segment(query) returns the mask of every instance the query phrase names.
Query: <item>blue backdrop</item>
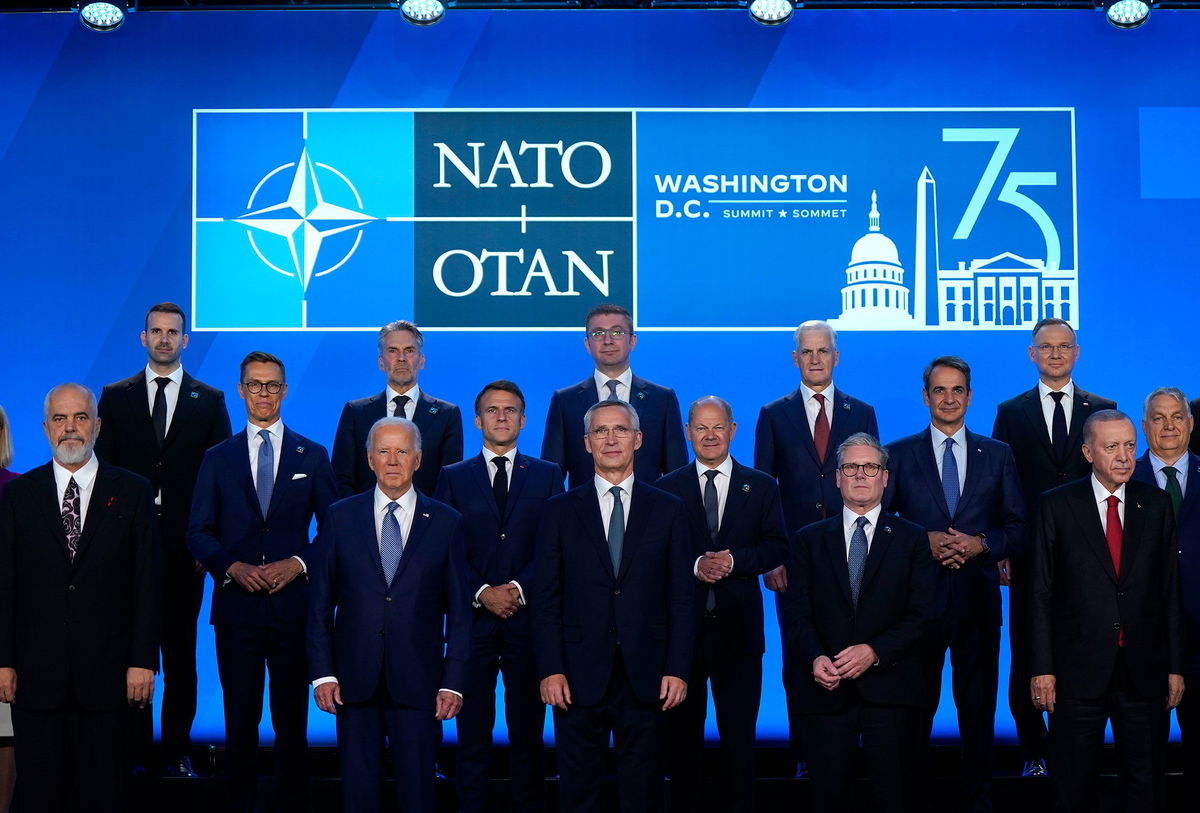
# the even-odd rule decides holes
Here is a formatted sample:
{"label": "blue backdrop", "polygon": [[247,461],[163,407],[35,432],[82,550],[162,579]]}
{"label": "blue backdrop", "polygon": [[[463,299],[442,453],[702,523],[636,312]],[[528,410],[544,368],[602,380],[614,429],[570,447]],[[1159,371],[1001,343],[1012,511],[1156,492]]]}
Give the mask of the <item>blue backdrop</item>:
{"label": "blue backdrop", "polygon": [[[1200,165],[1190,138],[1200,120],[1199,16],[1160,10],[1143,29],[1120,33],[1095,14],[1061,12],[803,12],[778,31],[749,24],[743,12],[451,12],[439,26],[417,30],[395,12],[135,13],[121,30],[105,37],[85,31],[72,15],[0,15],[0,399],[14,424],[18,471],[44,462],[40,401],[50,385],[72,378],[98,389],[145,364],[137,336],[148,303],[175,299],[196,317],[184,366],[230,395],[235,427],[243,420],[235,394],[237,363],[249,349],[270,349],[288,362],[290,390],[284,420],[329,445],[342,403],[380,388],[371,328],[410,315],[429,328],[422,388],[466,406],[486,380],[511,377],[526,390],[530,418],[521,446],[536,453],[550,392],[587,374],[579,321],[592,303],[611,298],[636,308],[640,338],[632,363],[639,375],[676,387],[683,403],[711,391],[732,401],[741,424],[733,452],[749,463],[757,407],[796,387],[789,330],[808,317],[840,320],[838,386],[876,404],[885,441],[915,431],[929,420],[919,395],[921,367],[936,354],[958,352],[976,369],[969,425],[988,432],[998,402],[1032,386],[1036,374],[1025,354],[1030,323],[1043,314],[1065,315],[1080,326],[1079,382],[1137,412],[1145,392],[1164,383],[1197,390],[1197,364],[1178,337],[1198,288],[1186,259],[1196,254]],[[202,622],[199,739],[222,738],[220,696],[209,629]],[[760,737],[786,736],[776,630],[770,627]],[[868,265],[897,275],[886,299],[843,290]],[[312,709],[313,742],[333,741],[332,719]],[[956,733],[948,696],[936,724],[940,736]],[[874,191],[881,231],[851,252],[867,231]],[[1002,691],[996,731],[1013,736]],[[480,436],[467,427],[468,455]]]}

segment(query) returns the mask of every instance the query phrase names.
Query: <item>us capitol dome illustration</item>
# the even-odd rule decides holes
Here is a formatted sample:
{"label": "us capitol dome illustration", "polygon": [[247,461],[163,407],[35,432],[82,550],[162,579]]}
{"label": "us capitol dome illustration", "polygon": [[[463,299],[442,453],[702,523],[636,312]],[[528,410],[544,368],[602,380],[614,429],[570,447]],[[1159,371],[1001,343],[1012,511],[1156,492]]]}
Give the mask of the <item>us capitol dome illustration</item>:
{"label": "us capitol dome illustration", "polygon": [[916,325],[910,313],[909,291],[904,282],[905,270],[901,264],[895,243],[881,231],[877,197],[877,192],[872,190],[868,232],[855,242],[846,271],[846,283],[841,291],[842,311],[834,322],[839,329],[912,329]]}

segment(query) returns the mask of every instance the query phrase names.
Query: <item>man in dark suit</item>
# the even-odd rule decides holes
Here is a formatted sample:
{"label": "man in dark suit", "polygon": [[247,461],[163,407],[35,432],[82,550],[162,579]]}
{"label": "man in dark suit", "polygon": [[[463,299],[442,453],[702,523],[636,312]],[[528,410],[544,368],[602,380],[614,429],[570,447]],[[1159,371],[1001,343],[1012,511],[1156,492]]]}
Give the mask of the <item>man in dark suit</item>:
{"label": "man in dark suit", "polygon": [[471,699],[457,718],[458,743],[457,772],[458,802],[461,813],[482,813],[485,806],[495,712],[496,672],[503,671],[508,739],[508,760],[514,809],[537,813],[544,808],[543,730],[545,706],[540,699],[538,674],[533,654],[532,626],[524,591],[533,586],[535,535],[547,499],[563,492],[561,471],[556,465],[518,452],[518,438],[525,424],[525,397],[514,382],[499,380],[486,385],[475,400],[475,424],[483,434],[482,453],[443,469],[434,498],[462,512],[465,531],[466,559],[459,563],[474,611],[471,615],[471,650],[465,695]]}
{"label": "man in dark suit", "polygon": [[1183,693],[1183,627],[1172,502],[1163,490],[1131,479],[1135,467],[1136,435],[1132,421],[1120,411],[1104,410],[1090,416],[1083,429],[1083,453],[1092,465],[1092,475],[1052,490],[1042,497],[1035,540],[1031,594],[1033,675],[1030,691],[1034,706],[1050,712],[1050,766],[1058,809],[1065,812],[1098,810],[1097,778],[1106,722],[1111,720],[1120,769],[1124,811],[1143,813],[1166,811],[1165,758],[1169,709],[1177,705]]}
{"label": "man in dark suit", "polygon": [[787,543],[777,485],[773,478],[739,463],[728,454],[736,429],[730,404],[715,396],[706,396],[690,404],[685,431],[695,455],[695,461],[665,476],[656,485],[682,499],[691,532],[696,611],[700,618],[687,699],[668,718],[671,810],[697,810],[703,807],[702,754],[707,703],[706,684],[711,680],[721,747],[720,807],[725,811],[753,811],[754,749],[762,681],[762,656],[765,649],[762,600],[757,577],[777,567],[786,555]]}
{"label": "man in dark suit", "polygon": [[[1195,426],[1188,402],[1180,388],[1160,387],[1150,393],[1145,400],[1142,428],[1149,448],[1135,466],[1133,480],[1163,489],[1170,498],[1176,522],[1179,577],[1182,600],[1184,639],[1183,673],[1186,682],[1194,688],[1200,687],[1200,542],[1200,457],[1187,450]],[[1177,708],[1183,747],[1186,810],[1200,810],[1200,723],[1196,718],[1198,701],[1184,699]]]}
{"label": "man in dark suit", "polygon": [[635,479],[633,454],[641,442],[637,410],[625,401],[602,401],[589,409],[577,427],[594,462],[594,480],[548,500],[538,535],[536,575],[531,603],[541,696],[554,710],[562,811],[573,813],[611,809],[603,800],[604,763],[610,733],[616,745],[619,809],[624,813],[662,809],[663,713],[684,701],[691,667],[695,625],[691,545],[681,500]]}
{"label": "man in dark suit", "polygon": [[92,451],[99,425],[94,394],[79,384],[62,384],[46,396],[44,429],[55,459],[6,485],[0,505],[0,702],[12,703],[18,774],[15,803],[24,811],[88,810],[116,813],[129,809],[121,786],[124,772],[120,708],[127,703],[145,707],[152,699],[158,660],[159,605],[158,543],[149,483],[141,477],[98,460]]}
{"label": "man in dark suit", "polygon": [[844,501],[840,514],[802,528],[794,537],[788,590],[784,593],[785,617],[796,672],[811,675],[796,691],[804,723],[814,745],[808,752],[815,811],[853,810],[851,787],[856,750],[861,737],[873,791],[873,811],[915,811],[915,760],[925,723],[927,687],[920,647],[936,618],[935,597],[936,564],[928,554],[927,536],[921,526],[882,513],[880,501],[888,481],[888,455],[875,438],[859,432],[838,446],[836,481]]}
{"label": "man in dark suit", "polygon": [[423,335],[416,325],[406,320],[397,320],[381,327],[378,335],[379,369],[385,373],[387,383],[384,391],[376,395],[346,402],[337,427],[332,454],[332,463],[337,479],[338,497],[347,497],[371,489],[375,482],[364,451],[367,434],[378,419],[384,417],[401,417],[413,421],[421,431],[423,440],[422,467],[414,474],[413,482],[418,491],[429,496],[434,493],[441,467],[463,460],[463,433],[461,412],[456,405],[434,397],[420,389],[416,379],[424,366]]}
{"label": "man in dark suit", "polygon": [[[105,386],[99,399],[99,418],[103,427],[96,441],[96,453],[101,459],[139,474],[150,480],[161,532],[162,560],[163,627],[161,635],[163,694],[161,713],[162,747],[168,775],[196,778],[190,759],[191,733],[197,702],[196,643],[198,617],[203,597],[204,571],[187,551],[186,534],[196,475],[206,450],[230,437],[231,429],[223,392],[190,376],[180,364],[180,355],[187,346],[186,318],[180,306],[167,302],[153,305],[146,314],[141,342],[147,353],[147,366],[128,378]],[[135,726],[136,750],[147,751],[152,737],[151,713],[138,711]]]}
{"label": "man in dark suit", "polygon": [[412,487],[412,477],[422,463],[421,436],[416,424],[400,417],[381,418],[367,436],[365,455],[378,483],[369,491],[341,501],[331,508],[322,536],[323,558],[315,573],[308,625],[308,658],[317,706],[337,716],[337,735],[345,810],[360,813],[380,811],[383,786],[382,754],[385,735],[391,747],[399,808],[410,813],[431,813],[434,809],[434,755],[440,721],[453,718],[461,708],[470,638],[469,606],[459,569],[464,560],[462,518],[454,509],[423,495]]}
{"label": "man in dark suit", "polygon": [[[879,436],[874,408],[833,386],[832,375],[840,359],[836,332],[824,321],[812,320],[800,324],[794,334],[793,364],[800,370],[801,382],[797,390],[761,408],[755,431],[754,467],[778,478],[786,529],[789,534],[809,524],[839,513],[842,507],[841,496],[835,484],[836,448],[850,435],[860,432]],[[786,566],[781,566],[764,576],[764,585],[776,593],[776,609],[781,628],[781,642],[784,652],[783,675],[792,749],[797,761],[797,776],[804,775],[796,687],[809,681],[807,671],[793,676],[787,651],[788,637],[782,626],[782,594],[787,584]]]}
{"label": "man in dark suit", "polygon": [[687,456],[678,401],[674,390],[632,375],[628,357],[638,341],[629,312],[619,305],[603,304],[591,309],[585,321],[585,347],[595,363],[595,370],[583,381],[556,391],[550,400],[541,452],[542,458],[560,465],[570,488],[592,483],[594,461],[581,440],[580,427],[585,413],[598,400],[620,400],[632,404],[639,416],[644,440],[635,455],[634,470],[638,478],[649,484],[687,462]]}
{"label": "man in dark suit", "polygon": [[970,367],[960,357],[943,356],[932,360],[923,373],[923,396],[931,417],[931,425],[917,434],[889,443],[890,475],[883,505],[927,530],[930,552],[938,565],[938,611],[944,622],[929,644],[926,659],[929,712],[926,731],[930,731],[941,693],[941,677],[946,648],[950,649],[953,668],[953,690],[961,739],[965,810],[991,811],[991,775],[1001,619],[998,561],[1023,548],[1026,531],[1024,503],[1011,449],[1005,444],[967,430],[964,419],[971,399]]}
{"label": "man in dark suit", "polygon": [[[1085,475],[1091,470],[1081,451],[1082,427],[1088,416],[1101,409],[1116,409],[1115,402],[1082,390],[1071,378],[1080,353],[1073,328],[1064,320],[1046,317],[1034,327],[1028,353],[1039,374],[1038,386],[998,405],[992,437],[1011,446],[1028,512],[1034,512],[1043,492]],[[1011,552],[1008,558],[998,562],[1001,584],[1009,587],[1009,640],[1011,656],[1008,698],[1022,752],[1024,776],[1045,776],[1046,725],[1042,714],[1028,701],[1029,667],[1028,587],[1032,560],[1027,552]]]}
{"label": "man in dark suit", "polygon": [[287,388],[284,364],[272,354],[255,351],[241,362],[238,391],[246,406],[247,428],[206,452],[198,475],[188,535],[188,549],[213,577],[211,617],[215,635],[217,663],[223,691],[231,810],[254,810],[257,779],[256,761],[264,688],[264,667],[269,668],[271,717],[275,733],[274,754],[280,809],[306,809],[308,680],[305,659],[305,629],[309,576],[307,563],[319,564],[309,550],[309,526],[315,515],[320,530],[336,488],[325,448],[284,426],[279,416]]}

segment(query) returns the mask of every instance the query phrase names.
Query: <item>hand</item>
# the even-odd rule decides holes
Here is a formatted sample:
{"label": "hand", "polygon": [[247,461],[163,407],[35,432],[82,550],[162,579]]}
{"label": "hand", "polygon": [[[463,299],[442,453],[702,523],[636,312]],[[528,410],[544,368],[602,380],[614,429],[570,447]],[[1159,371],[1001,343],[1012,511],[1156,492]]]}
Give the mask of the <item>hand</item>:
{"label": "hand", "polygon": [[935,531],[929,531],[928,535],[933,558],[943,566],[952,569],[958,569],[965,561],[955,546],[953,537],[947,532]]}
{"label": "hand", "polygon": [[1034,707],[1039,710],[1046,710],[1053,715],[1056,698],[1056,677],[1051,674],[1034,676],[1031,680],[1031,695]]}
{"label": "hand", "polygon": [[154,692],[154,674],[153,670],[137,667],[128,667],[127,672],[127,699],[130,705],[134,705],[144,709],[152,700]]}
{"label": "hand", "polygon": [[997,562],[997,567],[999,575],[999,582],[1001,586],[1011,586],[1011,564],[1010,560],[1006,558]]}
{"label": "hand", "polygon": [[198,560],[193,559],[194,564],[195,572],[199,574],[205,571],[204,565]]}
{"label": "hand", "polygon": [[0,702],[12,703],[16,700],[17,680],[17,674],[15,669],[11,667],[0,668]]}
{"label": "hand", "polygon": [[698,561],[697,568],[698,578],[707,583],[714,583],[727,576],[732,572],[733,562],[729,549],[717,552],[708,552]]}
{"label": "hand", "polygon": [[295,558],[291,557],[262,565],[259,569],[263,575],[271,585],[269,589],[270,594],[277,593],[304,572],[303,564]]}
{"label": "hand", "polygon": [[853,680],[860,676],[878,660],[876,653],[870,645],[860,644],[845,648],[834,657],[833,665],[841,679]]}
{"label": "hand", "polygon": [[540,684],[540,694],[542,702],[565,711],[572,702],[570,690],[565,674],[560,673],[551,675],[543,679]]}
{"label": "hand", "polygon": [[672,676],[662,676],[659,699],[665,701],[661,709],[665,711],[678,706],[686,698],[687,690],[687,684],[683,679]]}
{"label": "hand", "polygon": [[961,556],[964,561],[969,560],[983,553],[983,537],[978,535],[966,535],[952,528],[947,531],[947,535],[950,539],[953,550]]}
{"label": "hand", "polygon": [[814,679],[819,685],[828,690],[832,691],[836,689],[840,683],[840,677],[831,660],[826,655],[822,655],[813,660],[812,671]]}
{"label": "hand", "polygon": [[227,574],[241,587],[248,592],[256,592],[262,590],[270,591],[272,587],[271,581],[264,575],[262,568],[241,562],[236,562],[228,568]]}
{"label": "hand", "polygon": [[1177,707],[1180,702],[1185,690],[1184,679],[1182,675],[1174,674],[1168,675],[1168,695],[1166,708],[1168,711]]}
{"label": "hand", "polygon": [[340,693],[340,686],[338,682],[334,681],[320,684],[314,688],[314,699],[319,709],[328,713],[333,714],[337,714],[337,706],[343,705]]}
{"label": "hand", "polygon": [[509,584],[505,585],[488,587],[479,593],[479,601],[486,609],[499,617],[507,619],[517,612],[519,608],[519,591],[514,585]]}
{"label": "hand", "polygon": [[439,690],[436,700],[436,704],[435,719],[442,721],[452,719],[458,714],[461,709],[463,701],[462,697],[453,692],[446,690]]}
{"label": "hand", "polygon": [[763,575],[763,583],[766,588],[775,592],[781,593],[786,591],[787,587],[787,574],[785,565],[782,565]]}

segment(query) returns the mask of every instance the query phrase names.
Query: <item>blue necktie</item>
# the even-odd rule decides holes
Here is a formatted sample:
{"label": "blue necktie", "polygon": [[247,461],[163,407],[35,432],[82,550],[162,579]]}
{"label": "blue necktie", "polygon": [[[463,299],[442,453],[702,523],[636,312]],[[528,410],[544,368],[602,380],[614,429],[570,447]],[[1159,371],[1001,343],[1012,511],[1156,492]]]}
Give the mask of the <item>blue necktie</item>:
{"label": "blue necktie", "polygon": [[266,428],[257,433],[261,440],[257,458],[257,493],[263,518],[267,516],[273,490],[275,474],[274,469],[274,452],[269,432]]}
{"label": "blue necktie", "polygon": [[960,495],[959,486],[959,475],[957,462],[953,452],[955,441],[951,438],[947,438],[945,442],[942,466],[942,485],[949,514],[952,520],[955,514]]}
{"label": "blue necktie", "polygon": [[624,509],[621,500],[621,487],[615,485],[609,490],[614,502],[608,529],[608,544],[613,567],[614,576],[618,574],[622,555],[624,531]]}
{"label": "blue necktie", "polygon": [[387,504],[387,514],[383,519],[380,543],[380,553],[382,568],[387,582],[390,587],[402,555],[402,537],[400,527],[394,511],[399,507],[398,502],[392,501]]}
{"label": "blue necktie", "polygon": [[859,516],[856,521],[856,527],[851,537],[847,562],[852,601],[856,608],[858,602],[862,579],[868,552],[868,544],[865,532],[865,527],[869,521],[865,516]]}
{"label": "blue necktie", "polygon": [[605,383],[611,392],[605,400],[612,401],[620,400],[617,392],[618,380],[610,380]]}

